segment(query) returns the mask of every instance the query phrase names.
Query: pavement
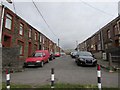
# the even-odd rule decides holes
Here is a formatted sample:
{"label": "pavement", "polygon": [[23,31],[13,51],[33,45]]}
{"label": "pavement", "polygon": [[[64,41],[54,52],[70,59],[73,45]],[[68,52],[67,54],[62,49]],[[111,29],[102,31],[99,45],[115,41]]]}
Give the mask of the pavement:
{"label": "pavement", "polygon": [[[106,69],[109,70],[110,70],[109,61],[101,59],[100,58],[97,62],[101,67]],[[120,65],[118,65],[118,62],[112,62],[112,66],[111,71],[116,71],[120,70],[120,66],[119,68]]]}

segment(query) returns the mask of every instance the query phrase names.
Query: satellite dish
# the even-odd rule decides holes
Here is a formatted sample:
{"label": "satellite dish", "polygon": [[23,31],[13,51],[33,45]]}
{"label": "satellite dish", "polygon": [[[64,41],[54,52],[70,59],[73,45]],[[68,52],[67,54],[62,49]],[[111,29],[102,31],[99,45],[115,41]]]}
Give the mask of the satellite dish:
{"label": "satellite dish", "polygon": [[7,2],[12,4],[12,0],[6,0]]}

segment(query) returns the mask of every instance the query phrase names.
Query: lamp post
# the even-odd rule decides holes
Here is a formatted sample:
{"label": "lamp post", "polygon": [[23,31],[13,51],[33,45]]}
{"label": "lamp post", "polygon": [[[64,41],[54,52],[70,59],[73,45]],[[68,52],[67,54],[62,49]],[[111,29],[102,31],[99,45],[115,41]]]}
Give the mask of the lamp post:
{"label": "lamp post", "polygon": [[79,51],[78,46],[78,41],[76,41],[76,47],[77,51]]}
{"label": "lamp post", "polygon": [[120,16],[120,0],[118,3],[118,16]]}
{"label": "lamp post", "polygon": [[58,37],[58,51],[60,54],[59,43],[60,39]]}

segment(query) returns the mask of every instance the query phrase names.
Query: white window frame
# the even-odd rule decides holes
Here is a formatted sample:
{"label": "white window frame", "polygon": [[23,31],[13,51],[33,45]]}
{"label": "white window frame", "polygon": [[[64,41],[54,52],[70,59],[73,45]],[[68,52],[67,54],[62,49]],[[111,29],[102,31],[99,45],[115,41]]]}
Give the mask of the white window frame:
{"label": "white window frame", "polygon": [[45,39],[43,37],[43,45],[45,43]]}
{"label": "white window frame", "polygon": [[32,37],[32,29],[29,29],[29,38]]}
{"label": "white window frame", "polygon": [[23,35],[24,27],[25,26],[21,23],[20,22],[19,33],[21,35]]}
{"label": "white window frame", "polygon": [[10,14],[6,14],[6,18],[5,27],[6,28],[10,30],[12,29],[12,19],[13,21],[12,17],[13,18]]}
{"label": "white window frame", "polygon": [[98,34],[98,39],[100,42],[101,39],[100,34]]}
{"label": "white window frame", "polygon": [[105,44],[105,49],[108,49],[108,44]]}
{"label": "white window frame", "polygon": [[37,39],[37,32],[35,32],[35,42]]}
{"label": "white window frame", "polygon": [[98,46],[98,50],[101,50],[101,44],[99,42]]}

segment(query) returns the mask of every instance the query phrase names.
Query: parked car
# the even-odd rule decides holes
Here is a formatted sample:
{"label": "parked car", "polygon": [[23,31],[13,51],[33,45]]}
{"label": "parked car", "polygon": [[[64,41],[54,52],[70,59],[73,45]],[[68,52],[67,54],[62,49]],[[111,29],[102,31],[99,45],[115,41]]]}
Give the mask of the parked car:
{"label": "parked car", "polygon": [[55,54],[55,57],[60,57],[62,55],[58,52],[55,52],[54,56]]}
{"label": "parked car", "polygon": [[81,51],[77,52],[77,53],[75,61],[77,64],[78,65],[87,65],[96,66],[97,62],[97,61],[90,52],[84,51]]}
{"label": "parked car", "polygon": [[66,55],[66,53],[62,52],[59,54],[62,56]]}
{"label": "parked car", "polygon": [[38,50],[34,52],[33,55],[25,60],[24,67],[33,66],[38,66],[43,67],[44,63],[49,62],[50,54],[48,51],[49,50]]}
{"label": "parked car", "polygon": [[73,51],[75,52],[71,52],[71,57],[74,58],[76,57],[77,53],[77,51]]}
{"label": "parked car", "polygon": [[55,59],[55,56],[53,52],[50,52],[50,56],[49,60],[51,60]]}

